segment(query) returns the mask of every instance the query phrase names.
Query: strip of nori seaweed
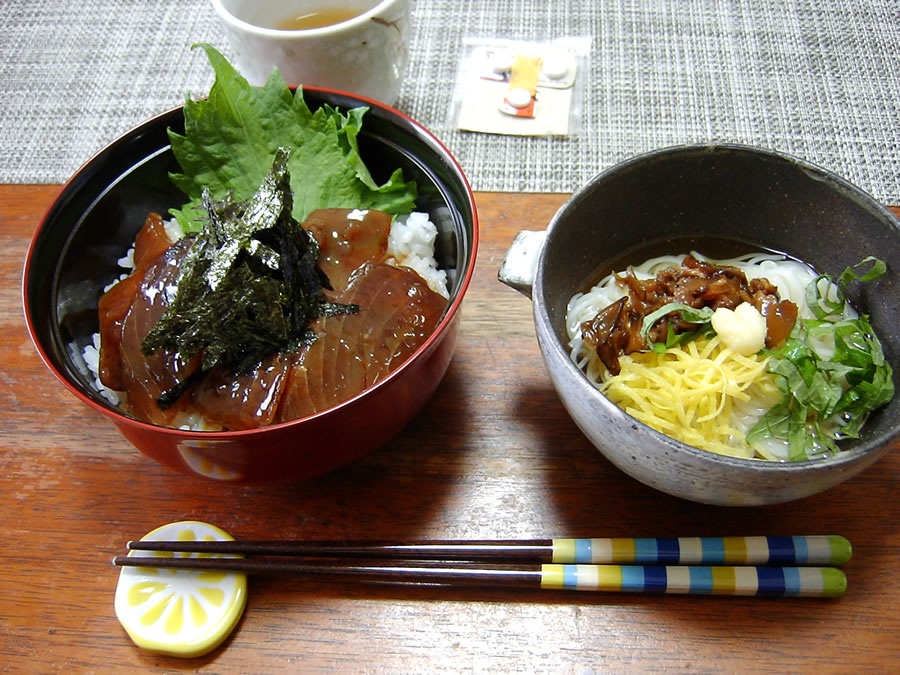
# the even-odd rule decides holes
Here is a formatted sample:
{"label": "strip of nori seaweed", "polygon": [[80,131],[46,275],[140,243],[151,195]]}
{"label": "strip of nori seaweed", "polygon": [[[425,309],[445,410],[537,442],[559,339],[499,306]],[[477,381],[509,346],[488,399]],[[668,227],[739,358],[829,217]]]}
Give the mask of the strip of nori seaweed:
{"label": "strip of nori seaweed", "polygon": [[185,254],[177,281],[175,297],[142,342],[142,351],[149,355],[160,349],[179,354],[186,360],[202,352],[200,369],[166,392],[157,401],[161,409],[171,406],[194,383],[215,367],[224,367],[236,374],[248,373],[273,354],[293,352],[316,339],[308,324],[318,317],[359,311],[359,306],[327,302],[323,291],[332,287],[318,263],[319,248],[315,238],[292,217],[292,199],[286,149],[278,148],[272,168],[257,192],[245,202],[235,202],[229,195],[218,202],[203,194],[209,220]]}

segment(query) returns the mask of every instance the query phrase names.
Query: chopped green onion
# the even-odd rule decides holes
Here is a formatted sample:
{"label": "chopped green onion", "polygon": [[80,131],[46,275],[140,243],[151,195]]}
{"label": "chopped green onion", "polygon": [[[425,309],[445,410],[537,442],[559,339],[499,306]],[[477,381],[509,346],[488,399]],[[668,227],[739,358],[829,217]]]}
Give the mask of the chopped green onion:
{"label": "chopped green onion", "polygon": [[[851,281],[873,281],[885,274],[886,264],[876,258],[869,257],[852,268],[848,267],[834,283],[829,275],[821,275],[807,286],[807,302],[818,319],[798,321],[784,345],[772,354],[768,368],[775,376],[783,396],[745,436],[749,445],[769,437],[789,442],[789,459],[795,461],[840,452],[836,442],[842,438],[857,438],[861,428],[872,412],[887,404],[894,396],[892,369],[885,359],[882,347],[865,314],[855,319],[844,319],[845,289]],[[811,338],[818,342],[827,339],[834,343],[834,355],[827,359],[822,358],[811,345]],[[865,273],[859,275],[853,270],[868,262],[873,263]],[[826,280],[825,289],[819,284]]]}

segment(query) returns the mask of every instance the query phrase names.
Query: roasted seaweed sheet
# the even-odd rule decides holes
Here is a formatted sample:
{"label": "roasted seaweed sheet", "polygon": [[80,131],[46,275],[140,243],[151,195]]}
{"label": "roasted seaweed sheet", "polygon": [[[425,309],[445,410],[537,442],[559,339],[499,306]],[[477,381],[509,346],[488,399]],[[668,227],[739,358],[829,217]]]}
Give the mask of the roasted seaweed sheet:
{"label": "roasted seaweed sheet", "polygon": [[203,230],[194,236],[178,275],[175,293],[166,311],[142,341],[142,350],[149,355],[160,349],[179,353],[186,361],[201,353],[201,364],[197,371],[161,396],[157,403],[164,408],[175,402],[193,382],[203,377],[214,368],[225,368],[237,374],[247,373],[272,354],[293,352],[316,338],[308,325],[318,317],[358,311],[358,306],[329,303],[323,291],[331,288],[327,277],[318,265],[319,247],[313,236],[292,216],[292,198],[287,149],[278,148],[272,167],[255,194],[245,201],[235,202],[230,195],[217,201],[204,194],[207,219]]}

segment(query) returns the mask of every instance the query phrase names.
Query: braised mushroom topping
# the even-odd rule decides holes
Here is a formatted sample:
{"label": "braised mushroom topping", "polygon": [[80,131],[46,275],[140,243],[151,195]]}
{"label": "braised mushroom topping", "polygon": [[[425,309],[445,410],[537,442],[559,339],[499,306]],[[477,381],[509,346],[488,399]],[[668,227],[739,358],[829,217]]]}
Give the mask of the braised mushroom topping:
{"label": "braised mushroom topping", "polygon": [[[592,319],[582,324],[582,337],[597,353],[611,374],[616,375],[620,370],[618,359],[620,355],[650,349],[653,343],[668,344],[672,337],[705,330],[708,325],[708,318],[702,322],[680,310],[684,308],[699,310],[707,308],[712,312],[720,307],[733,310],[742,303],[750,303],[765,317],[767,329],[766,344],[769,348],[779,343],[790,334],[797,317],[797,306],[789,300],[781,300],[774,285],[765,278],[747,279],[743,271],[731,266],[719,266],[687,255],[679,267],[669,267],[659,271],[653,279],[639,280],[630,267],[623,276],[616,276],[616,283],[628,294],[603,309]],[[644,326],[646,318],[667,305],[678,305],[648,328]]]}

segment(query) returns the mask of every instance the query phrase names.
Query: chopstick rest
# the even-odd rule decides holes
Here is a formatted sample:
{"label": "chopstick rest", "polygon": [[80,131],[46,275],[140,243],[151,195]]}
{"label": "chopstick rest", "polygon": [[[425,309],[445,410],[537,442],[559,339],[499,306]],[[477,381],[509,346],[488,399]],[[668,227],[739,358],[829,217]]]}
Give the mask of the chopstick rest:
{"label": "chopstick rest", "polygon": [[[198,574],[176,570],[163,571],[152,565],[121,565],[115,596],[114,607],[117,618],[134,643],[144,649],[177,657],[192,658],[211,652],[228,637],[243,613],[247,598],[246,575],[230,570],[222,570],[214,574]],[[213,525],[198,521],[181,521],[164,525],[146,534],[144,538],[177,539],[184,545],[199,540],[231,539],[231,535]]]}

